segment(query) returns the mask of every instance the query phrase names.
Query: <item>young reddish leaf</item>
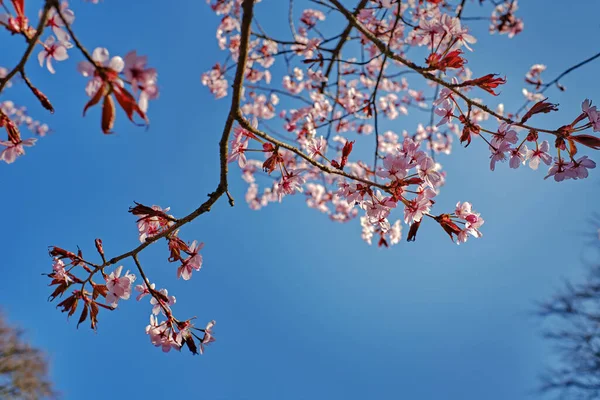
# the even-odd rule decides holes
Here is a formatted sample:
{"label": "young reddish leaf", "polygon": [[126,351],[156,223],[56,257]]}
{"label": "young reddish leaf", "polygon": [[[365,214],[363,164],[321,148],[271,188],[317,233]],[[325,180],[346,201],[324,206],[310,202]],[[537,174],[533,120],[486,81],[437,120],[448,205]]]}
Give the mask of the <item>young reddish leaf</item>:
{"label": "young reddish leaf", "polygon": [[264,161],[263,166],[262,165],[263,170],[269,174],[271,174],[276,168],[278,164],[283,162],[283,158],[279,155],[278,151],[274,151],[272,155]]}
{"label": "young reddish leaf", "polygon": [[388,248],[389,246],[383,234],[382,233],[378,242],[378,247],[383,247]]}
{"label": "young reddish leaf", "polygon": [[191,335],[190,335],[185,338],[185,342],[189,350],[194,354],[198,354],[197,347]]}
{"label": "young reddish leaf", "polygon": [[409,242],[413,241],[413,243],[416,239],[416,236],[422,220],[420,220],[415,222],[410,226],[409,231],[407,238],[408,243]]}
{"label": "young reddish leaf", "polygon": [[110,134],[114,126],[115,116],[115,104],[110,95],[106,95],[104,98],[102,113],[102,119],[101,123],[102,127],[103,134]]}
{"label": "young reddish leaf", "polygon": [[93,289],[92,298],[94,299],[98,298],[98,296],[106,297],[108,293],[108,289],[106,285],[100,284],[94,284]]}
{"label": "young reddish leaf", "polygon": [[450,215],[446,214],[442,214],[442,215],[435,217],[435,219],[449,236],[454,243],[454,235],[458,236],[461,231],[461,229],[451,220]]}
{"label": "young reddish leaf", "polygon": [[596,150],[600,150],[600,138],[593,136],[585,134],[581,134],[579,135],[572,135],[571,134],[570,139],[591,148]]}
{"label": "young reddish leaf", "polygon": [[128,91],[123,88],[116,86],[113,87],[113,92],[117,101],[121,107],[125,112],[130,121],[134,122],[133,117],[134,112],[138,114],[147,124],[149,122],[147,117],[145,113],[140,109],[134,97]]}
{"label": "young reddish leaf", "polygon": [[440,71],[445,72],[447,68],[454,69],[459,69],[464,68],[464,65],[467,61],[461,57],[462,50],[458,49],[448,53],[443,57],[437,53],[431,53],[426,62],[431,68],[436,69]]}
{"label": "young reddish leaf", "polygon": [[69,285],[65,282],[64,282],[60,284],[59,284],[51,295],[49,296],[48,301],[52,301],[58,297],[63,296],[61,295],[65,292]]}
{"label": "young reddish leaf", "polygon": [[[15,8],[16,14],[20,17],[24,17],[24,0],[12,0],[13,7]],[[0,4],[2,3],[0,0]]]}
{"label": "young reddish leaf", "polygon": [[98,304],[95,302],[91,302],[90,307],[90,314],[91,328],[95,330],[96,330],[97,323],[97,319],[98,311],[99,311]]}
{"label": "young reddish leaf", "polygon": [[66,312],[69,311],[68,316],[70,317],[76,310],[78,302],[78,298],[76,294],[75,293],[70,296],[57,305],[57,308],[62,306],[62,312]]}
{"label": "young reddish leaf", "polygon": [[87,110],[98,103],[104,94],[105,90],[105,86],[103,84],[97,91],[84,107],[83,114],[84,117],[85,115]]}
{"label": "young reddish leaf", "polygon": [[525,123],[529,118],[535,114],[542,113],[548,113],[552,111],[558,111],[558,104],[554,104],[546,102],[547,98],[540,101],[533,105],[529,111],[521,118],[521,123]]}
{"label": "young reddish leaf", "polygon": [[88,308],[87,303],[84,307],[78,322],[77,327],[78,328],[80,324],[86,320],[88,315]]}
{"label": "young reddish leaf", "polygon": [[495,96],[499,95],[492,90],[502,84],[506,83],[506,78],[495,78],[496,74],[489,74],[482,77],[475,79],[466,81],[460,86],[476,86],[486,91]]}
{"label": "young reddish leaf", "polygon": [[574,156],[577,152],[578,151],[576,146],[574,142],[574,141],[569,138],[568,140],[569,146],[569,152],[571,156]]}

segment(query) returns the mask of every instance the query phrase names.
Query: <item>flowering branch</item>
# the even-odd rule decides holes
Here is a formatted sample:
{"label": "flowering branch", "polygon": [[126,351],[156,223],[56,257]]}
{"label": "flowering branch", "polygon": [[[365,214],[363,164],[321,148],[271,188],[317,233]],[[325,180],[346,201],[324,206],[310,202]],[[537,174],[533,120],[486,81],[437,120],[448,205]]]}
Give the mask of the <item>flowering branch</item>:
{"label": "flowering branch", "polygon": [[[542,94],[547,91],[546,90],[555,85],[562,91],[566,89],[560,84],[560,80],[567,75],[576,70],[595,60],[600,57],[600,52],[566,69],[553,79],[547,83],[543,83],[540,81],[536,82],[526,79],[526,82],[536,84],[537,89],[542,89],[537,93]],[[529,99],[517,110],[518,111],[514,114],[518,116],[521,112],[525,110],[527,106],[532,102]]]}
{"label": "flowering branch", "polygon": [[54,0],[46,0],[40,18],[38,25],[34,33],[30,36],[30,30],[20,30],[19,32],[26,36],[28,45],[20,60],[17,65],[2,78],[0,78],[0,94],[4,90],[10,80],[18,73],[24,74],[24,68],[32,53],[38,41],[43,33],[48,20],[48,17]]}
{"label": "flowering branch", "polygon": [[[306,8],[295,21],[293,10],[295,2],[289,0],[287,16],[292,39],[268,36],[254,17],[255,0],[211,0],[210,6],[220,18],[216,36],[219,47],[228,53],[223,64],[217,63],[200,78],[217,99],[232,95],[219,142],[219,182],[207,200],[183,218],[174,218],[167,209],[136,203],[129,211],[137,217],[140,245],[122,254],[107,258],[100,238],[94,243],[102,261],[93,262],[84,258],[81,251],[72,252],[53,246],[50,252],[54,260],[51,285],[55,286],[51,300],[72,291],[58,306],[72,316],[79,304],[84,304],[79,323],[89,318],[95,330],[100,307],[111,311],[130,296],[136,276],[128,271],[123,275],[121,262],[133,262],[143,282],[135,287],[139,299],[149,294],[153,312],[146,331],[152,343],[166,351],[187,346],[193,354],[212,341],[213,320],[203,329],[193,327],[192,320],[177,320],[170,309],[176,299],[164,289],[157,290],[144,271],[138,255],[151,244],[165,238],[169,251],[169,262],[177,263],[177,277],[187,280],[202,267],[202,243],[185,241],[179,237],[180,228],[208,211],[224,195],[231,206],[235,205],[228,184],[229,163],[236,162],[248,187],[245,199],[253,210],[302,192],[308,206],[328,215],[332,221],[347,222],[359,216],[363,239],[370,244],[375,237],[379,247],[388,247],[401,241],[403,224],[408,226],[407,242],[415,240],[423,219],[438,224],[454,243],[461,244],[471,237],[481,238],[484,221],[469,202],[459,202],[442,214],[432,212],[447,175],[434,155],[450,153],[454,133],[465,147],[476,137],[490,150],[490,170],[505,160],[514,169],[527,163],[534,170],[542,162],[550,167],[547,177],[557,180],[585,178],[596,163],[579,154],[579,147],[600,150],[600,138],[588,132],[600,132],[600,112],[586,99],[581,112],[568,123],[554,129],[538,128],[529,120],[557,110],[559,106],[539,97],[521,118],[493,109],[468,93],[477,89],[494,96],[507,79],[491,73],[473,77],[467,66],[466,50],[477,41],[462,24],[465,1],[449,2],[445,0],[406,2],[395,0],[359,0],[352,11],[339,0],[313,0],[311,4],[339,14],[345,18],[336,35],[325,36],[320,24],[328,17],[321,9]],[[104,134],[113,134],[118,105],[133,124],[149,127],[148,102],[158,97],[157,70],[147,67],[147,58],[132,51],[122,58],[99,46],[90,53],[73,31],[74,13],[58,0],[46,0],[37,30],[29,26],[24,11],[24,0],[11,0],[16,16],[8,9],[1,26],[27,39],[27,51],[15,69],[6,73],[0,68],[0,93],[17,73],[46,109],[53,110],[51,102],[28,79],[24,67],[36,44],[41,47],[38,57],[41,66],[54,73],[53,62],[67,60],[68,50],[74,47],[83,59],[76,68],[88,80],[85,89],[89,99],[83,108],[83,114],[93,107],[101,108],[101,129]],[[26,124],[40,137],[48,130],[32,123],[17,106],[0,103],[0,126],[8,133],[0,159],[12,164],[36,138],[22,140],[19,125]],[[490,30],[513,37],[523,29],[523,22],[515,16],[517,0],[493,2]],[[409,112],[410,107],[430,112],[429,124],[419,125],[415,133],[385,131],[383,121]],[[374,156],[370,164],[359,159],[360,136],[375,135]],[[415,75],[434,88],[432,98],[409,85],[408,74]],[[428,53],[423,64],[413,61],[410,51],[419,46]],[[599,54],[571,68],[548,84],[539,84],[545,89]],[[548,133],[557,155],[550,156],[551,143],[538,137]],[[491,128],[483,122],[494,117],[501,126]],[[397,208],[403,215],[394,222],[389,220]],[[265,176],[268,184],[260,194],[258,184]],[[42,42],[42,33],[47,26],[53,32]],[[270,120],[280,117],[283,127],[278,129]],[[281,70],[281,88],[272,85]],[[93,282],[93,277],[102,275],[103,284]],[[282,69],[270,68],[281,59]],[[520,129],[527,132],[519,138]]]}
{"label": "flowering branch", "polygon": [[[66,300],[59,304],[72,316],[77,306],[77,300],[81,298],[95,309],[89,313],[92,317],[92,328],[96,326],[97,305],[101,305],[90,299],[84,289],[85,283],[90,282],[96,291],[97,285],[90,280],[96,272],[101,272],[107,281],[106,289],[99,289],[99,294],[114,301],[114,307],[119,297],[125,299],[129,298],[131,283],[135,280],[134,276],[127,273],[124,277],[120,277],[121,266],[107,278],[104,269],[130,257],[132,258],[145,284],[139,291],[150,294],[167,318],[166,322],[159,324],[155,317],[151,317],[151,323],[147,329],[153,343],[167,351],[172,348],[180,349],[185,343],[194,355],[198,350],[192,337],[199,338],[200,352],[203,352],[203,345],[215,340],[210,334],[214,320],[204,329],[199,329],[205,334],[201,339],[189,330],[193,328],[190,320],[181,322],[173,317],[169,307],[170,299],[167,294],[156,291],[148,279],[138,259],[138,254],[151,244],[162,238],[176,241],[176,234],[179,228],[209,211],[214,203],[224,194],[228,195],[230,206],[235,204],[228,191],[227,168],[228,139],[236,113],[239,107],[246,63],[247,53],[244,49],[248,46],[254,1],[246,0],[243,4],[242,33],[240,41],[240,60],[236,71],[231,110],[225,124],[220,142],[219,141],[221,165],[220,180],[215,190],[203,204],[185,217],[178,219],[168,216],[159,210],[155,210],[139,205],[130,211],[137,215],[142,215],[140,222],[146,225],[148,220],[154,218],[164,229],[151,236],[146,237],[141,245],[130,251],[106,260],[101,243],[98,239],[96,245],[104,263],[98,265],[85,261],[82,257],[55,247],[51,250],[51,255],[65,257],[71,260],[73,266],[82,265],[89,274],[85,281],[81,281],[65,269],[59,257],[55,259],[54,273],[48,274],[59,287],[52,297],[56,298],[69,288],[73,282],[82,282],[81,290],[77,290]],[[198,257],[197,251],[193,257],[183,264],[183,268],[191,264],[194,257]],[[79,321],[82,322],[88,314],[86,307]],[[85,264],[91,265],[94,269],[90,270]],[[153,215],[140,214],[144,212],[153,213]],[[191,250],[183,243],[185,250]]]}

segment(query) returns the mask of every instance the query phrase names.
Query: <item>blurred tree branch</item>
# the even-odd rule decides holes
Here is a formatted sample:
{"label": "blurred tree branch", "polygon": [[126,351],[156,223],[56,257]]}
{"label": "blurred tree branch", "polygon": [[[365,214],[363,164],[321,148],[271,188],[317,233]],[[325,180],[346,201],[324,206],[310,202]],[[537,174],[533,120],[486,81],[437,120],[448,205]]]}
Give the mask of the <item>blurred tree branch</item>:
{"label": "blurred tree branch", "polygon": [[[558,357],[556,365],[548,369],[542,377],[541,391],[557,393],[563,399],[600,399],[600,263],[596,262],[588,265],[589,271],[585,281],[577,284],[566,281],[563,286],[553,297],[539,305],[537,313],[550,327],[544,332],[544,336],[554,344]],[[600,249],[600,243],[596,227],[594,233],[594,242],[593,246]]]}
{"label": "blurred tree branch", "polygon": [[47,375],[48,369],[47,362],[43,353],[26,342],[23,337],[23,331],[8,324],[3,314],[0,311],[0,399],[8,400],[13,399],[29,399],[34,400],[44,398],[56,398],[56,393]]}

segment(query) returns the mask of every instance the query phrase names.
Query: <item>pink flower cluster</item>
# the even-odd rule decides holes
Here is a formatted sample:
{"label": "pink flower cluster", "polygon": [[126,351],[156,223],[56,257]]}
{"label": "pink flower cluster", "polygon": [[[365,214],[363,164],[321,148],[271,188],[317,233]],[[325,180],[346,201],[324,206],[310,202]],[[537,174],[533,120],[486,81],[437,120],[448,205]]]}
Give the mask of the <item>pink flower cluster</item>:
{"label": "pink flower cluster", "polygon": [[[82,251],[78,250],[77,254],[55,246],[51,247],[49,252],[53,259],[52,272],[47,274],[52,280],[50,285],[55,286],[50,301],[62,296],[72,288],[71,294],[58,305],[70,316],[74,314],[79,304],[83,304],[83,310],[78,325],[89,318],[93,329],[97,327],[99,309],[115,310],[120,300],[127,300],[131,297],[132,289],[136,276],[128,271],[123,274],[123,265],[118,266],[108,274],[106,269],[125,256],[108,260],[105,255],[102,239],[95,239],[95,247],[102,260],[101,264],[94,263],[85,258]],[[161,348],[166,352],[175,349],[179,350],[185,346],[194,354],[203,353],[204,346],[214,341],[212,334],[213,320],[204,329],[196,328],[190,320],[180,321],[173,314],[172,308],[177,299],[164,288],[157,291],[155,284],[149,282],[143,270],[136,253],[133,258],[142,278],[142,282],[134,287],[138,301],[150,295],[151,314],[150,323],[146,328],[152,344]],[[140,218],[138,222],[138,229],[144,238],[156,238],[159,234],[167,240],[170,254],[169,261],[181,263],[177,271],[177,277],[189,281],[193,270],[199,271],[203,261],[200,252],[204,244],[194,241],[189,245],[179,238],[177,230],[167,231],[168,227],[177,222],[175,218],[166,214],[167,209],[163,209],[157,206],[150,207],[138,203],[128,211]],[[96,283],[93,278],[96,274],[102,274],[104,284]],[[86,285],[91,286],[91,291],[87,290]],[[159,322],[161,314],[165,320]],[[73,285],[78,285],[78,289],[73,289]],[[71,262],[66,265],[65,260]]]}

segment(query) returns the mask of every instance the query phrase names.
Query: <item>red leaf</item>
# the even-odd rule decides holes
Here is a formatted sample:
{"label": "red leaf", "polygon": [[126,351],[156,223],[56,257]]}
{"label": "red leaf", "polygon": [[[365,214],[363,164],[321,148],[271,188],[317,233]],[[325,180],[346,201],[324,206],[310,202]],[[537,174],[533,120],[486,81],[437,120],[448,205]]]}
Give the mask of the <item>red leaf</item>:
{"label": "red leaf", "polygon": [[66,282],[62,282],[64,283],[59,284],[51,295],[49,296],[48,301],[52,301],[56,298],[60,296],[65,292],[69,285],[68,286]]}
{"label": "red leaf", "polygon": [[453,234],[457,236],[462,231],[451,219],[451,217],[447,214],[443,214],[441,215],[435,218],[435,219],[449,236],[453,242],[454,240]]}
{"label": "red leaf", "polygon": [[437,53],[432,53],[426,61],[430,67],[441,71],[445,72],[447,68],[454,69],[460,69],[464,67],[466,60],[461,57],[462,50],[455,50],[446,54],[443,58]]}
{"label": "red leaf", "polygon": [[546,102],[547,98],[540,101],[533,105],[529,111],[525,114],[521,120],[521,123],[525,123],[529,118],[535,114],[542,113],[548,113],[552,111],[558,111],[558,104],[554,104]]}
{"label": "red leaf", "polygon": [[580,134],[582,135],[572,135],[571,134],[570,139],[591,148],[596,150],[600,150],[600,138],[585,134]]}
{"label": "red leaf", "polygon": [[130,121],[134,122],[133,119],[134,112],[138,114],[147,124],[148,120],[146,115],[139,107],[134,97],[128,91],[123,88],[114,85],[113,90],[117,101],[128,117]]}
{"label": "red leaf", "polygon": [[99,309],[98,307],[98,303],[94,302],[93,301],[90,305],[90,314],[91,328],[95,330],[96,330],[97,322],[97,317]]}
{"label": "red leaf", "polygon": [[24,17],[24,0],[12,0],[13,7],[14,7],[16,12],[19,17]]}
{"label": "red leaf", "polygon": [[106,95],[104,98],[102,113],[102,119],[101,123],[102,127],[103,134],[110,134],[114,126],[115,116],[115,104],[110,95]]}
{"label": "red leaf", "polygon": [[495,78],[496,74],[489,74],[482,77],[475,79],[466,81],[460,86],[476,86],[486,91],[495,96],[499,95],[492,90],[502,84],[506,83],[506,78]]}
{"label": "red leaf", "polygon": [[415,222],[410,226],[409,231],[407,238],[407,240],[408,242],[413,241],[415,241],[417,233],[418,230],[422,221],[423,220],[420,220]]}
{"label": "red leaf", "polygon": [[87,303],[84,307],[78,322],[77,327],[78,328],[80,324],[86,320],[88,315],[88,310]]}
{"label": "red leaf", "polygon": [[104,94],[105,90],[105,88],[104,83],[97,91],[94,95],[88,102],[85,106],[83,112],[83,116],[85,116],[87,109],[97,104],[100,100]]}
{"label": "red leaf", "polygon": [[572,158],[577,152],[577,148],[573,140],[569,139],[568,138],[569,148],[569,152]]}

